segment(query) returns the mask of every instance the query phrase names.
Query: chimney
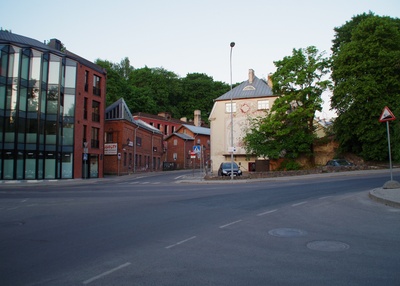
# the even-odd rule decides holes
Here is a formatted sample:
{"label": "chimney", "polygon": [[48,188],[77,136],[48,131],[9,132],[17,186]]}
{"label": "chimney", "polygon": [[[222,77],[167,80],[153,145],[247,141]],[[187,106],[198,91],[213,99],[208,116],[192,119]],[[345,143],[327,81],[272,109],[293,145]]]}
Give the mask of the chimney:
{"label": "chimney", "polygon": [[249,79],[248,80],[250,84],[252,84],[254,80],[254,70],[253,69],[249,69]]}
{"label": "chimney", "polygon": [[268,86],[272,88],[273,86],[272,77],[272,73],[271,73],[267,75],[269,76],[268,77],[267,82]]}
{"label": "chimney", "polygon": [[195,110],[194,113],[194,125],[198,127],[201,126],[201,111],[199,110]]}
{"label": "chimney", "polygon": [[61,41],[57,39],[51,39],[49,43],[48,44],[50,47],[55,49],[59,51],[61,51],[62,45],[61,46]]}
{"label": "chimney", "polygon": [[183,117],[179,119],[182,120],[180,121],[187,122],[187,118],[185,117]]}

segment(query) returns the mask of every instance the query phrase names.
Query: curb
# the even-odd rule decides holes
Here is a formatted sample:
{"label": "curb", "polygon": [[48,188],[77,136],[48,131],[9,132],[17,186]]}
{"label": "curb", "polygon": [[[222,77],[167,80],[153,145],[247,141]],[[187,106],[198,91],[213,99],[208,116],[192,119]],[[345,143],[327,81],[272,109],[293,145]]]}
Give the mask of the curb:
{"label": "curb", "polygon": [[[374,189],[369,192],[369,198],[375,201],[386,205],[391,207],[400,208],[400,189],[390,189],[376,188],[378,189]],[[389,198],[392,196],[396,196],[398,198]]]}

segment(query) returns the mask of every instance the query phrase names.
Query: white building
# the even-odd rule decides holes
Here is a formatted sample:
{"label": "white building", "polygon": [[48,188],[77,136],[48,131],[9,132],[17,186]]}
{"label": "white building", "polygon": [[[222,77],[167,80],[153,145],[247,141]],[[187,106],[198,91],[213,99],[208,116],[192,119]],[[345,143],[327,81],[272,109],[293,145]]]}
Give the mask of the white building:
{"label": "white building", "polygon": [[231,99],[232,101],[233,129],[233,147],[235,147],[234,158],[235,162],[239,165],[243,171],[248,171],[251,165],[257,158],[247,156],[243,142],[249,123],[249,119],[265,115],[265,112],[271,108],[277,96],[274,96],[271,88],[272,84],[256,77],[254,73],[254,70],[250,69],[248,79],[230,91],[215,99],[214,105],[209,118],[210,122],[211,149],[212,171],[216,173],[221,163],[232,159],[230,151],[231,143]]}

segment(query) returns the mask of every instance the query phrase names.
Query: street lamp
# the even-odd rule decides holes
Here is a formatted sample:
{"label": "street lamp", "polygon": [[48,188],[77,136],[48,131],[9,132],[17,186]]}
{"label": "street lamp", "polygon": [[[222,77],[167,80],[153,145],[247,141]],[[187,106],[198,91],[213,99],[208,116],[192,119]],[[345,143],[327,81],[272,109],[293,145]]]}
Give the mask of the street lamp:
{"label": "street lamp", "polygon": [[233,103],[232,84],[232,51],[235,44],[236,43],[232,42],[230,44],[231,49],[230,50],[230,93],[230,108],[231,126],[231,151],[231,180],[233,180],[234,173],[233,172],[233,164],[234,160],[233,155],[233,114]]}

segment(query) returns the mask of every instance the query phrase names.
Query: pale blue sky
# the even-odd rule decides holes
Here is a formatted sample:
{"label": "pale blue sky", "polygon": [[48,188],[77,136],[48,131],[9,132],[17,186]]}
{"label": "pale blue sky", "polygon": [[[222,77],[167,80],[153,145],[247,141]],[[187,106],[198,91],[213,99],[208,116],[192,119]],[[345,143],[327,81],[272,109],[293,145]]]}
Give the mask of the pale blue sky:
{"label": "pale blue sky", "polygon": [[[57,38],[71,51],[93,62],[97,58],[114,62],[119,62],[127,56],[134,68],[149,67],[162,67],[183,77],[188,73],[204,73],[219,81],[230,83],[229,57],[231,40],[235,42],[232,59],[233,71],[233,83],[246,80],[250,68],[254,69],[257,77],[264,78],[276,70],[273,62],[291,54],[293,48],[304,48],[312,45],[329,55],[334,33],[333,28],[345,24],[352,16],[371,11],[380,16],[400,17],[400,0],[383,0],[375,1],[361,0],[357,1],[345,0],[326,1],[316,0],[257,0],[249,1],[227,0],[133,0],[129,1],[119,0],[79,0],[60,1],[56,0],[14,0],[1,3],[0,27],[13,30],[12,32],[42,41]],[[325,112],[328,113],[329,95],[325,95]]]}

